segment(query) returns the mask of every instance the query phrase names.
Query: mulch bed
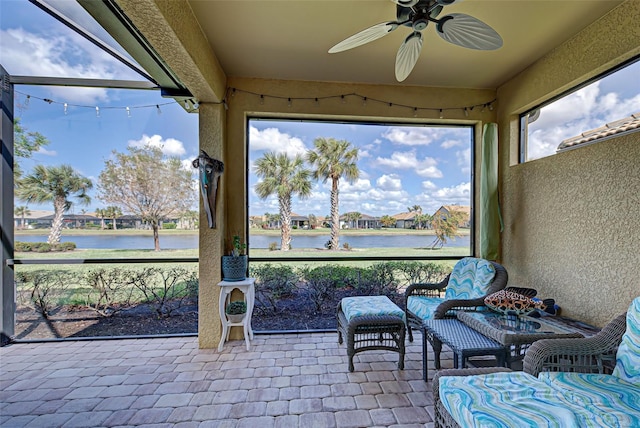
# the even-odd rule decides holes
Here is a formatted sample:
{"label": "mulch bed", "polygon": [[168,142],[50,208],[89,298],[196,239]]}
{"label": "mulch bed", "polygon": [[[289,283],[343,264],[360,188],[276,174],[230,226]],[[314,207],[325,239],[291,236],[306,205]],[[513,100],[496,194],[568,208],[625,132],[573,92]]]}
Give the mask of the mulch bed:
{"label": "mulch bed", "polygon": [[[198,311],[197,302],[178,308],[171,316],[162,318],[157,315],[152,305],[142,304],[118,312],[109,317],[100,316],[93,310],[80,307],[59,307],[46,318],[31,307],[19,306],[16,315],[16,324],[15,339],[22,340],[92,337],[163,335],[172,334],[194,334],[198,332]],[[336,307],[341,298],[353,294],[349,291],[338,292],[319,312],[305,291],[298,291],[287,298],[283,298],[278,301],[276,310],[266,308],[257,301],[252,317],[252,329],[256,332],[327,330],[337,330]]]}
{"label": "mulch bed", "polygon": [[[171,316],[164,318],[158,316],[151,305],[141,304],[117,313],[109,317],[101,317],[93,310],[75,307],[62,307],[55,310],[46,318],[31,307],[20,306],[17,311],[15,338],[19,340],[28,340],[85,337],[132,336],[179,334],[192,334],[198,332],[198,309],[196,304],[185,306]],[[335,309],[328,309],[319,314],[304,295],[280,301],[277,312],[268,311],[258,305],[255,309],[252,318],[253,331],[330,330],[336,329]]]}

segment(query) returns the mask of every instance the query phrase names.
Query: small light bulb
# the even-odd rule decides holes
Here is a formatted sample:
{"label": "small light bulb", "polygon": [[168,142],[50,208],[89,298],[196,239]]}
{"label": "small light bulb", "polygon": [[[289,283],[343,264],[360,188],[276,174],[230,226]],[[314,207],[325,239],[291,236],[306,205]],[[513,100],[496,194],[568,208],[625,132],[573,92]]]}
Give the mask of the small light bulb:
{"label": "small light bulb", "polygon": [[157,114],[159,115],[163,114],[162,113],[161,109],[159,105],[156,105],[157,110]]}
{"label": "small light bulb", "polygon": [[366,108],[367,102],[367,97],[364,97],[363,100],[362,104],[364,108],[365,106]]}
{"label": "small light bulb", "polygon": [[100,111],[98,106],[95,107],[96,113],[96,117],[100,117]]}
{"label": "small light bulb", "polygon": [[413,116],[414,118],[418,116],[418,111],[417,107],[414,107],[414,112]]}
{"label": "small light bulb", "polygon": [[468,108],[465,107],[464,110],[464,114],[467,118],[469,115],[469,113]]}
{"label": "small light bulb", "polygon": [[29,106],[30,100],[30,95],[27,95],[24,105],[25,107]]}
{"label": "small light bulb", "polygon": [[264,105],[264,95],[260,95],[260,102],[259,100],[260,105]]}
{"label": "small light bulb", "polygon": [[442,119],[444,118],[443,109],[440,109],[439,112],[439,118]]}
{"label": "small light bulb", "polygon": [[235,97],[236,89],[234,88],[233,87],[231,96],[234,97]]}
{"label": "small light bulb", "polygon": [[67,115],[68,108],[68,104],[66,103],[64,103],[64,114]]}
{"label": "small light bulb", "polygon": [[131,115],[130,109],[127,105],[126,110],[128,119],[129,117],[130,119]]}
{"label": "small light bulb", "polygon": [[320,102],[319,104],[319,100],[316,96],[315,101],[315,105],[318,106],[319,106]]}
{"label": "small light bulb", "polygon": [[346,104],[346,100],[344,95],[341,95],[341,102],[342,104]]}
{"label": "small light bulb", "polygon": [[493,111],[493,105],[491,102],[489,105],[489,110],[492,111]]}
{"label": "small light bulb", "polygon": [[288,98],[288,107],[291,107],[292,106],[292,102],[291,98]]}

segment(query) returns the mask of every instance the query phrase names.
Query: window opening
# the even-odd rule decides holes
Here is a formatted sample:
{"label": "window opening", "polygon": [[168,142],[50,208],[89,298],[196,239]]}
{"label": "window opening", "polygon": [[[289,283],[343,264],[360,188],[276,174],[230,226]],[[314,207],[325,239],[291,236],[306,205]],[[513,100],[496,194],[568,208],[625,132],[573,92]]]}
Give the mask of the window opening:
{"label": "window opening", "polygon": [[525,162],[549,156],[565,150],[576,148],[589,143],[600,141],[625,132],[633,132],[640,128],[640,71],[640,61],[636,58],[544,104],[522,114],[520,118],[520,162]]}

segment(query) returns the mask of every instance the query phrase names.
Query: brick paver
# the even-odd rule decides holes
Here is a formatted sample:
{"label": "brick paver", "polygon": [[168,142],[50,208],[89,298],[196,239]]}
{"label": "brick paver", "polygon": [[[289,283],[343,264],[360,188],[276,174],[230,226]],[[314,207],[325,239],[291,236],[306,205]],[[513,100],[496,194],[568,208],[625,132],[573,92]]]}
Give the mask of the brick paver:
{"label": "brick paver", "polygon": [[[244,340],[227,342],[222,353],[209,349],[198,349],[198,339],[194,337],[178,337],[135,340],[20,343],[0,348],[0,425],[10,427],[37,427],[124,426],[145,425],[183,427],[240,427],[281,428],[310,427],[415,426],[432,427],[433,403],[431,384],[422,381],[421,339],[408,343],[404,371],[397,371],[397,353],[382,351],[359,352],[354,358],[355,371],[349,373],[345,345],[338,345],[336,333],[309,333],[311,334],[257,335],[246,352]],[[443,368],[452,364],[443,360]],[[451,356],[451,352],[444,352],[443,357]]]}

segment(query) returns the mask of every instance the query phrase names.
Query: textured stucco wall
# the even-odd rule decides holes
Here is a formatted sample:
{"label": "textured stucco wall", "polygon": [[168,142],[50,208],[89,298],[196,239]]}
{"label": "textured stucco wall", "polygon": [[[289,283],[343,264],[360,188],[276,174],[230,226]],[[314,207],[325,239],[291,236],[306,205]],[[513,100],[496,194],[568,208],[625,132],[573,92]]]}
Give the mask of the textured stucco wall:
{"label": "textured stucco wall", "polygon": [[554,297],[563,310],[563,314],[601,326],[627,309],[631,300],[640,294],[640,278],[638,274],[638,246],[640,242],[640,141],[640,132],[608,140],[549,157],[518,165],[518,114],[555,95],[623,61],[640,54],[640,1],[632,0],[626,2],[530,67],[524,72],[498,89],[500,138],[501,199],[505,228],[502,239],[502,260],[508,270],[511,284],[538,288],[540,297]]}

